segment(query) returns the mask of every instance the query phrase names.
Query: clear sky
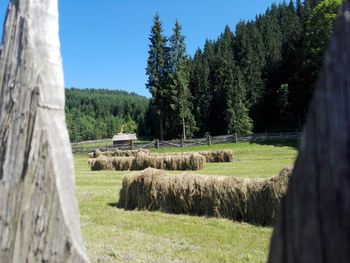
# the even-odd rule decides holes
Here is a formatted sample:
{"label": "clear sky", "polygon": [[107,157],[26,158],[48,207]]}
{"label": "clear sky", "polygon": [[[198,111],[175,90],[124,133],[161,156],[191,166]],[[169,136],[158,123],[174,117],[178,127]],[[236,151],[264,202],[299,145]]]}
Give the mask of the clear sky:
{"label": "clear sky", "polygon": [[[145,87],[147,78],[145,71],[148,53],[148,38],[154,15],[158,12],[161,18],[166,35],[170,35],[174,22],[178,18],[183,27],[183,33],[186,37],[187,49],[191,56],[197,48],[203,46],[205,39],[216,39],[224,29],[225,25],[229,25],[233,30],[239,20],[253,19],[255,15],[263,12],[274,2],[282,2],[278,0],[252,0],[248,1],[240,0],[178,0],[174,1],[162,0],[59,0],[61,48],[64,66],[65,80],[66,87],[118,89],[135,92],[142,95],[150,96]],[[0,21],[4,20],[8,0],[0,0]],[[0,32],[2,36],[2,26]]]}

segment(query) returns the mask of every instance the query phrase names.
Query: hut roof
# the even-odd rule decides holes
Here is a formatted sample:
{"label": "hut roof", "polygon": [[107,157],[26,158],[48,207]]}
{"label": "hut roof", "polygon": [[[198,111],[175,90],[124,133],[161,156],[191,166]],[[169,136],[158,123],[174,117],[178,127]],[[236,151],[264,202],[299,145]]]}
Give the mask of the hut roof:
{"label": "hut roof", "polygon": [[122,141],[137,140],[136,134],[117,134],[116,136],[115,134],[112,140],[113,141]]}

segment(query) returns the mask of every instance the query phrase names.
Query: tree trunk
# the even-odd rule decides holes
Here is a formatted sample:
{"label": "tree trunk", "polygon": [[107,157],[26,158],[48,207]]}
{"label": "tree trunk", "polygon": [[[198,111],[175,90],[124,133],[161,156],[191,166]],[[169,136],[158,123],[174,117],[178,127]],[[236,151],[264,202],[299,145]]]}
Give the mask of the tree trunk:
{"label": "tree trunk", "polygon": [[186,138],[186,133],[185,120],[183,116],[182,119],[182,128],[183,132],[182,130],[183,134],[183,139],[185,142]]}
{"label": "tree trunk", "polygon": [[0,201],[0,262],[88,262],[80,233],[78,208],[75,196],[72,155],[64,116],[64,84],[58,32],[58,13],[57,0],[11,0],[7,15],[0,58]]}
{"label": "tree trunk", "polygon": [[300,151],[290,183],[288,192],[280,207],[277,224],[275,228],[270,249],[269,262],[273,263],[288,262],[331,262],[344,263],[350,261],[350,72],[350,0],[346,0],[335,24],[332,40],[326,55],[324,67],[308,114],[300,147]]}
{"label": "tree trunk", "polygon": [[164,132],[163,119],[163,115],[161,112],[159,118],[159,124],[160,132],[159,136],[160,134],[160,139],[161,141],[164,140]]}

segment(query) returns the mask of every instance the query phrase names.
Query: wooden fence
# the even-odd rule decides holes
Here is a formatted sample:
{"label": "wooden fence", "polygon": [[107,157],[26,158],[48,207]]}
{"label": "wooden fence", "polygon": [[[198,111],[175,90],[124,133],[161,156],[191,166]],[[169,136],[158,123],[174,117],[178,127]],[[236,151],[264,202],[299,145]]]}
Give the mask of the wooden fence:
{"label": "wooden fence", "polygon": [[143,143],[136,143],[131,146],[123,146],[117,147],[110,144],[105,140],[89,141],[88,142],[72,143],[72,147],[73,153],[84,153],[91,152],[97,149],[104,151],[109,151],[118,149],[122,150],[131,149],[145,149],[156,148],[158,149],[166,147],[179,147],[177,148],[201,145],[226,144],[224,143],[252,142],[256,142],[286,140],[298,140],[302,134],[299,132],[281,132],[279,133],[264,133],[240,136],[236,134],[229,135],[213,136],[209,136],[202,138],[183,140],[183,139],[162,141],[157,139]]}

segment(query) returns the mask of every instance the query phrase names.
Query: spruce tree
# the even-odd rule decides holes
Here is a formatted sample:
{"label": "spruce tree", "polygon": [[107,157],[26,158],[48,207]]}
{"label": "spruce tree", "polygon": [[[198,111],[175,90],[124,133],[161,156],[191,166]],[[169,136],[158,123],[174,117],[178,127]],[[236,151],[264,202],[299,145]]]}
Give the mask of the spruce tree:
{"label": "spruce tree", "polygon": [[199,130],[197,135],[202,136],[209,131],[209,119],[211,99],[212,98],[209,83],[209,65],[207,59],[203,53],[199,48],[195,54],[193,59],[191,61],[190,81],[189,84],[190,91],[193,97],[193,111],[196,123]]}
{"label": "spruce tree", "polygon": [[164,120],[165,114],[164,109],[167,104],[166,91],[165,75],[166,53],[166,44],[167,40],[163,33],[163,28],[158,14],[156,14],[153,20],[153,25],[151,29],[151,33],[149,39],[150,42],[149,47],[149,55],[147,65],[146,72],[148,76],[148,81],[146,85],[152,96],[152,101],[153,111],[157,114],[159,127],[159,136],[162,141],[164,138]]}
{"label": "spruce tree", "polygon": [[175,121],[180,124],[182,137],[184,140],[188,136],[192,136],[196,129],[194,117],[192,113],[192,105],[191,101],[192,97],[189,88],[189,64],[187,59],[185,38],[182,34],[182,28],[178,20],[176,20],[172,35],[169,39],[169,59],[167,68],[169,93],[170,105],[175,115]]}
{"label": "spruce tree", "polygon": [[226,68],[226,77],[224,81],[224,87],[226,94],[226,106],[227,108],[225,113],[226,117],[227,127],[227,133],[230,134],[235,133],[243,135],[251,134],[253,126],[252,120],[249,116],[248,110],[245,104],[245,93],[242,78],[240,70],[236,65],[231,65]]}
{"label": "spruce tree", "polygon": [[229,26],[226,26],[224,31],[217,40],[212,47],[208,44],[207,50],[211,52],[207,54],[211,55],[208,60],[210,68],[209,77],[209,81],[210,89],[212,96],[210,107],[209,126],[209,130],[212,135],[216,135],[225,134],[227,131],[227,122],[225,117],[226,107],[226,92],[224,86],[224,82],[227,77],[227,68],[233,59],[234,57],[233,53],[234,47],[234,35]]}
{"label": "spruce tree", "polygon": [[254,107],[256,103],[260,101],[263,95],[264,89],[264,84],[262,78],[262,71],[265,64],[265,52],[263,40],[262,36],[254,22],[241,22],[236,26],[235,47],[235,53],[237,57],[237,63],[241,71],[243,76],[243,80],[245,84],[247,95],[247,104],[248,108]]}

